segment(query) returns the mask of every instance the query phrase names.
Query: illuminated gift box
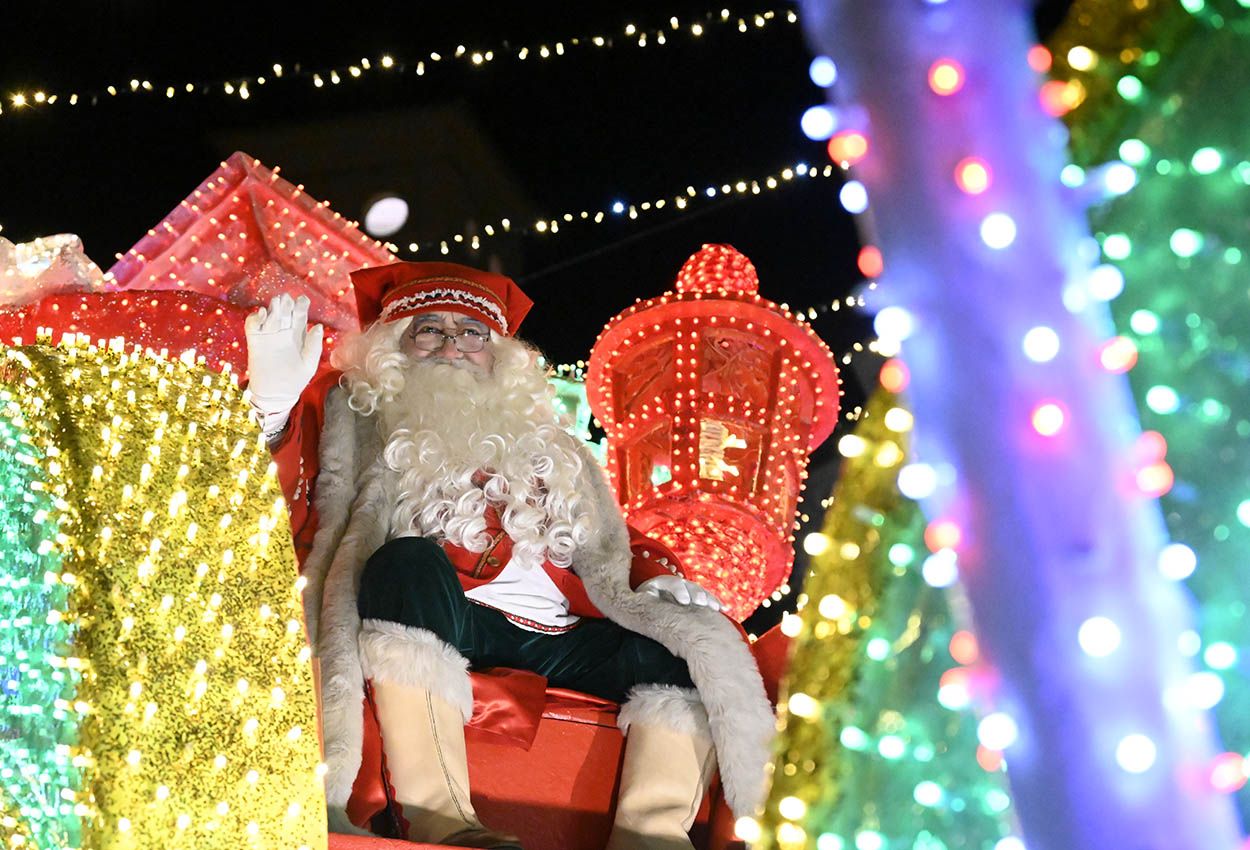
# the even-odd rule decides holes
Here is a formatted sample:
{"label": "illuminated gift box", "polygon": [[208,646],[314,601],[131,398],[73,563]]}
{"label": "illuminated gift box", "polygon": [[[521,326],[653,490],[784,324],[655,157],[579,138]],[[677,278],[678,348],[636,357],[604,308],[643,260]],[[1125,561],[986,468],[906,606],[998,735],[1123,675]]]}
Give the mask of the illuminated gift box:
{"label": "illuminated gift box", "polygon": [[7,848],[311,848],[323,848],[326,841],[314,695],[286,511],[266,447],[249,419],[242,393],[228,378],[195,365],[77,343],[0,348],[0,505],[0,705],[0,842]]}
{"label": "illuminated gift box", "polygon": [[837,422],[840,380],[829,350],[805,323],[758,294],[758,278],[751,261],[728,245],[706,245],[681,268],[674,291],[633,306],[609,321],[592,350],[587,378],[590,406],[608,434],[608,473],[631,524],[668,545],[681,559],[687,575],[718,595],[733,618],[743,619],[788,578],[793,561],[793,529],[810,451],[828,437]]}

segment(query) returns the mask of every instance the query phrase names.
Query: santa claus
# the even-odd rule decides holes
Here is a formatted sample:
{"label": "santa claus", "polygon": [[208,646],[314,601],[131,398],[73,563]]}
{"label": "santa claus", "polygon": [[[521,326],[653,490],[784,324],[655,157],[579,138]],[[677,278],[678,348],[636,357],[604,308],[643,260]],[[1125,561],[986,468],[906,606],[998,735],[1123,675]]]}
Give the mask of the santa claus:
{"label": "santa claus", "polygon": [[551,684],[622,702],[619,725],[626,734],[624,765],[610,849],[691,847],[687,834],[711,774],[718,764],[727,801],[738,816],[753,814],[762,790],[774,718],[749,649],[710,593],[682,578],[675,558],[653,541],[630,532],[593,456],[560,426],[539,352],[513,336],[532,303],[508,277],[452,264],[400,262],[352,274],[363,332],[344,339],[330,357],[334,369],[317,374],[322,329],[308,326],[306,300],[281,296],[247,320],[251,395],[279,463],[304,572],[307,622],[319,661],[331,823],[338,826],[360,764],[363,684],[370,681],[391,779],[412,840],[470,847],[517,848],[517,839],[484,828],[470,804],[463,726],[472,714],[471,668],[502,666],[535,671]]}

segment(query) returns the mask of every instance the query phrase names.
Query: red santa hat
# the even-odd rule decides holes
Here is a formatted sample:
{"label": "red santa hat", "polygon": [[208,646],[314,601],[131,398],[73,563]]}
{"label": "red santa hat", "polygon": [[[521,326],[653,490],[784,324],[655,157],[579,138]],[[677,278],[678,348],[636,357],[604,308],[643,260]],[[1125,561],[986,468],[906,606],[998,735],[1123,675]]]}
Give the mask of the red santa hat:
{"label": "red santa hat", "polygon": [[505,276],[452,263],[436,262],[401,262],[357,270],[351,274],[361,328],[366,327],[377,320],[392,321],[430,311],[444,311],[462,314],[481,321],[495,332],[505,336],[513,336],[533,303],[511,279]]}

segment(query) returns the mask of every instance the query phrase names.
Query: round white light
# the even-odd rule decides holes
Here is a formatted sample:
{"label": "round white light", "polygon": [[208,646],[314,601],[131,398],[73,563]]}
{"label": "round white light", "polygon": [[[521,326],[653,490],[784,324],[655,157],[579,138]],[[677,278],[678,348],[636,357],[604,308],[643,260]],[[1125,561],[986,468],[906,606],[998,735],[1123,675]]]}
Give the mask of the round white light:
{"label": "round white light", "polygon": [[1140,165],[1148,161],[1151,153],[1150,149],[1141,139],[1129,138],[1122,142],[1119,148],[1119,154],[1122,160],[1132,165]]}
{"label": "round white light", "polygon": [[778,804],[778,811],[785,818],[789,820],[798,820],[804,817],[807,811],[807,806],[805,802],[798,797],[788,796],[782,799]]}
{"label": "round white light", "polygon": [[884,414],[883,421],[887,428],[896,433],[904,433],[911,430],[914,425],[914,418],[912,414],[904,408],[892,407]]}
{"label": "round white light", "polygon": [[1002,712],[994,712],[983,718],[978,725],[977,731],[978,739],[982,745],[991,750],[1001,751],[1012,745],[1018,738],[1018,728],[1013,718]]}
{"label": "round white light", "polygon": [[1013,836],[1009,836],[1002,839],[994,845],[994,850],[1026,850],[1026,846],[1020,838]]}
{"label": "round white light", "polygon": [[1182,632],[1178,637],[1178,649],[1183,656],[1192,658],[1197,655],[1201,648],[1201,638],[1195,630],[1189,629]]}
{"label": "round white light", "polygon": [[856,834],[855,843],[857,850],[881,850],[885,845],[885,839],[880,833],[873,831],[863,831]]}
{"label": "round white light", "polygon": [[1150,388],[1146,394],[1146,405],[1154,412],[1160,414],[1170,414],[1176,412],[1180,406],[1180,399],[1175,390],[1170,387],[1162,385],[1157,385]]}
{"label": "round white light", "polygon": [[1087,619],[1078,629],[1078,640],[1082,649],[1089,655],[1095,657],[1104,657],[1112,653],[1119,647],[1122,637],[1120,629],[1117,624],[1108,618],[1099,616]]}
{"label": "round white light", "polygon": [[1197,709],[1206,710],[1213,708],[1223,699],[1225,692],[1224,680],[1218,674],[1208,671],[1200,671],[1188,677],[1186,692],[1189,703]]}
{"label": "round white light", "polygon": [[1238,651],[1230,644],[1225,642],[1217,642],[1209,645],[1203,653],[1203,659],[1208,666],[1217,670],[1228,669],[1237,664]]}
{"label": "round white light", "polygon": [[1108,264],[1101,264],[1092,269],[1088,277],[1087,282],[1089,294],[1098,301],[1110,301],[1119,296],[1124,288],[1125,282],[1123,274],[1116,266]]}
{"label": "round white light", "polygon": [[1103,183],[1107,191],[1114,195],[1123,195],[1135,187],[1138,181],[1137,171],[1129,164],[1122,162],[1116,162],[1107,166],[1103,173]]}
{"label": "round white light", "polygon": [[913,463],[905,466],[900,470],[897,485],[901,493],[908,498],[914,500],[921,500],[929,497],[935,491],[938,481],[937,471],[930,465],[925,463]]}
{"label": "round white light", "polygon": [[805,552],[809,555],[814,556],[818,556],[828,551],[832,545],[832,541],[830,537],[822,532],[813,532],[806,535],[803,540],[803,547]]}
{"label": "round white light", "polygon": [[1005,249],[1014,242],[1017,234],[1016,222],[1009,215],[999,212],[988,214],[983,220],[980,227],[981,240],[989,247],[996,250]]}
{"label": "round white light", "polygon": [[821,105],[811,107],[804,112],[800,121],[800,125],[803,132],[808,138],[814,141],[823,141],[833,135],[837,124],[835,114],[829,107]]}
{"label": "round white light", "polygon": [[1075,188],[1081,186],[1085,181],[1085,171],[1081,167],[1074,164],[1066,164],[1060,172],[1060,179],[1063,184],[1070,188]]}
{"label": "round white light", "polygon": [[917,784],[913,791],[913,797],[917,803],[923,806],[930,807],[937,806],[942,801],[944,794],[942,787],[933,781],[926,780]]}
{"label": "round white light", "polygon": [[881,756],[889,760],[896,760],[902,757],[907,749],[904,740],[900,737],[896,735],[885,735],[879,740],[877,749]]}
{"label": "round white light", "polygon": [[1122,260],[1127,258],[1131,254],[1132,248],[1131,240],[1125,234],[1119,233],[1115,233],[1105,237],[1102,244],[1102,249],[1105,256],[1113,260]]}
{"label": "round white light", "polygon": [[879,337],[886,339],[900,342],[907,339],[914,330],[914,319],[911,313],[904,308],[897,306],[888,306],[879,311],[874,319],[874,329]]}
{"label": "round white light", "polygon": [[1056,357],[1060,349],[1060,339],[1058,335],[1052,328],[1045,326],[1037,326],[1030,329],[1024,336],[1022,342],[1022,347],[1025,354],[1031,361],[1039,363],[1048,362]]}
{"label": "round white light", "polygon": [[1193,574],[1197,564],[1196,555],[1190,547],[1179,543],[1174,543],[1166,546],[1161,550],[1158,559],[1158,569],[1163,576],[1174,581],[1181,581]]}
{"label": "round white light", "polygon": [[1185,258],[1193,257],[1201,251],[1205,240],[1201,233],[1188,228],[1179,228],[1173,232],[1169,240],[1169,245],[1171,249],[1178,257]]}
{"label": "round white light", "polygon": [[1216,148],[1205,147],[1195,151],[1191,159],[1191,165],[1194,171],[1202,175],[1210,174],[1218,170],[1223,163],[1223,156]]}
{"label": "round white light", "polygon": [[1250,498],[1239,503],[1236,510],[1236,514],[1239,521],[1243,526],[1250,527]]}
{"label": "round white light", "polygon": [[905,543],[895,543],[889,549],[887,555],[890,562],[894,565],[900,567],[906,567],[914,561],[915,555],[915,551],[913,547]]}
{"label": "round white light", "polygon": [[863,212],[867,209],[869,201],[866,189],[862,183],[856,180],[851,180],[844,184],[839,193],[839,199],[842,206],[851,214],[858,214]]}
{"label": "round white light", "polygon": [[1123,738],[1117,746],[1115,755],[1117,762],[1121,768],[1130,773],[1143,773],[1152,767],[1157,757],[1157,749],[1155,744],[1148,736],[1141,734],[1132,734]]}
{"label": "round white light", "polygon": [[1130,328],[1136,333],[1140,335],[1148,335],[1156,332],[1159,328],[1160,324],[1158,315],[1148,310],[1140,309],[1133,312],[1130,317]]}
{"label": "round white light", "polygon": [[1069,313],[1076,315],[1081,313],[1088,307],[1090,299],[1084,279],[1067,283],[1064,287],[1062,293],[1062,302]]}
{"label": "round white light", "polygon": [[409,205],[401,198],[393,195],[379,198],[371,204],[365,212],[364,221],[364,228],[370,234],[376,237],[387,237],[399,231],[407,221],[409,213]]}
{"label": "round white light", "polygon": [[862,437],[854,434],[847,434],[840,438],[837,447],[839,452],[843,457],[852,458],[861,456],[867,450],[867,444]]}
{"label": "round white light", "polygon": [[817,839],[816,846],[816,850],[845,850],[845,844],[841,836],[830,833],[823,833]]}
{"label": "round white light", "polygon": [[815,85],[824,88],[828,88],[836,82],[837,76],[837,66],[830,57],[821,55],[813,59],[809,66],[809,77]]}
{"label": "round white light", "polygon": [[922,575],[926,583],[933,587],[944,588],[953,584],[958,578],[957,558],[954,551],[950,549],[942,549],[926,557],[922,567]]}
{"label": "round white light", "polygon": [[964,683],[957,683],[944,685],[939,687],[938,696],[938,702],[947,709],[953,711],[959,711],[967,708],[971,703],[971,693]]}
{"label": "round white light", "polygon": [[762,830],[758,822],[752,817],[747,816],[739,818],[735,821],[734,830],[736,836],[750,844],[758,840],[762,834]]}

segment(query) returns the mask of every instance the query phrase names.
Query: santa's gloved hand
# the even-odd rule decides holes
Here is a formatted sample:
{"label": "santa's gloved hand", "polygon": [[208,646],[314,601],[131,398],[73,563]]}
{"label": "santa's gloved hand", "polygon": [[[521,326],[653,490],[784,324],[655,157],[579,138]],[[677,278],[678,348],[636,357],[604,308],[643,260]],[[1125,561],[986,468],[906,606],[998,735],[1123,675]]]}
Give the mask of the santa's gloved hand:
{"label": "santa's gloved hand", "polygon": [[718,612],[722,609],[722,604],[715,596],[698,584],[674,575],[661,575],[649,579],[638,585],[637,592],[651,595],[657,598],[665,598],[684,606],[708,607]]}
{"label": "santa's gloved hand", "polygon": [[317,370],[322,348],[323,328],[320,324],[308,329],[309,299],[304,296],[294,299],[284,294],[272,299],[267,309],[263,307],[248,316],[244,322],[248,349],[249,392],[265,437],[271,440],[283,431],[290,413]]}

